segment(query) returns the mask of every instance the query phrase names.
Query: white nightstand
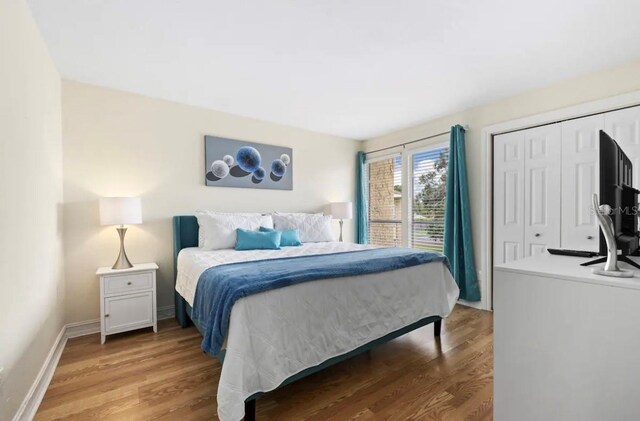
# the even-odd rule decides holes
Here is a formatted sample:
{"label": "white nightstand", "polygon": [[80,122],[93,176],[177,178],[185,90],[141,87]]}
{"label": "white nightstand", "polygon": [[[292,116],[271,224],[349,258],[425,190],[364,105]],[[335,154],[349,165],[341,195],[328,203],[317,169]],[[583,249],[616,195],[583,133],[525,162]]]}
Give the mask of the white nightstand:
{"label": "white nightstand", "polygon": [[154,263],[146,263],[144,264],[137,264],[128,269],[115,270],[110,267],[99,268],[96,273],[100,278],[101,338],[101,344],[105,343],[106,335],[152,326],[157,333],[156,294],[156,271],[159,267]]}

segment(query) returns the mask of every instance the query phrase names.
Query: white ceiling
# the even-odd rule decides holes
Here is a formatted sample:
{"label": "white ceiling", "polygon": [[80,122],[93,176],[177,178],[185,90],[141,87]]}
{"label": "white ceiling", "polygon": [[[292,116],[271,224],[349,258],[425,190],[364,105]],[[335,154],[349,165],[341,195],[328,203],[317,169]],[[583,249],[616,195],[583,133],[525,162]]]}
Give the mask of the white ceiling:
{"label": "white ceiling", "polygon": [[640,57],[640,1],[636,0],[301,0],[201,0],[177,1],[137,0],[27,0],[63,78],[70,79],[322,132],[359,139],[372,137],[481,104]]}

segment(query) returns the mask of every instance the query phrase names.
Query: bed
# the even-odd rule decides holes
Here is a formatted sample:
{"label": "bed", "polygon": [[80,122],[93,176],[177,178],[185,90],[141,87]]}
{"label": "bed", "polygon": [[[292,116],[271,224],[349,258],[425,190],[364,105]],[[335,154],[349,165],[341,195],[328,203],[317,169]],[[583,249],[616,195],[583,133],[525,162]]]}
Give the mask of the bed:
{"label": "bed", "polygon": [[215,324],[202,317],[203,300],[210,301],[202,288],[208,273],[238,267],[259,268],[286,262],[291,271],[304,269],[305,262],[321,268],[339,260],[374,253],[382,255],[394,252],[355,244],[334,242],[306,244],[274,250],[239,251],[229,250],[204,251],[198,248],[198,224],[195,216],[176,216],[173,220],[174,229],[175,297],[176,318],[182,327],[194,324],[203,335],[203,349],[221,360],[222,367],[218,391],[218,416],[223,420],[254,420],[256,400],[263,394],[309,375],[425,325],[433,323],[435,335],[439,337],[442,318],[449,315],[458,298],[459,290],[449,271],[446,261],[438,260],[390,270],[321,278],[240,297],[231,305],[227,328],[218,339],[218,346],[211,346],[207,339],[215,336]]}

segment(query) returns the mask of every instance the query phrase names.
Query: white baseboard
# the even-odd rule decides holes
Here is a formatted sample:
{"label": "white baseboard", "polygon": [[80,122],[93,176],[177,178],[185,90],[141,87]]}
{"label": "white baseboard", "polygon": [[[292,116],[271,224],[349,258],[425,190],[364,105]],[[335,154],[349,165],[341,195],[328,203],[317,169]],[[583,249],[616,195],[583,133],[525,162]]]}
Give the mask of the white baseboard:
{"label": "white baseboard", "polygon": [[484,303],[481,301],[476,302],[472,302],[461,299],[460,298],[457,302],[458,304],[469,307],[481,310],[488,310],[484,307]]}
{"label": "white baseboard", "polygon": [[[86,321],[70,323],[66,325],[67,329],[66,334],[67,338],[74,338],[91,334],[100,333],[100,319],[94,319]],[[157,320],[163,320],[173,318],[175,313],[174,306],[159,307],[157,310]]]}
{"label": "white baseboard", "polygon": [[[29,421],[33,419],[49,385],[68,339],[94,334],[100,332],[100,319],[94,319],[86,321],[70,323],[63,326],[50,351],[40,371],[18,410],[14,416],[12,421]],[[157,308],[157,320],[162,320],[169,319],[174,317],[175,310],[173,305]]]}
{"label": "white baseboard", "polygon": [[70,323],[66,325],[66,335],[68,339],[98,333],[100,332],[100,319],[95,319],[93,320],[89,320],[87,321]]}
{"label": "white baseboard", "polygon": [[157,310],[157,320],[161,320],[170,319],[174,317],[175,313],[175,306],[173,305],[169,305],[171,306],[159,307]]}
{"label": "white baseboard", "polygon": [[66,330],[66,325],[63,326],[41,368],[35,380],[19,408],[13,418],[14,421],[29,421],[33,419],[42,400],[47,390],[65,346],[67,341]]}

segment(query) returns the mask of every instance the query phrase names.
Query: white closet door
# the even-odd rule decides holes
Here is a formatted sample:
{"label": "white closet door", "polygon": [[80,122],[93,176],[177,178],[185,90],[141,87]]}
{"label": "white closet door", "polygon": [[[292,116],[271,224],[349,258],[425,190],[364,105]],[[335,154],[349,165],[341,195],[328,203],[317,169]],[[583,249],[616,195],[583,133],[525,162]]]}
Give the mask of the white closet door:
{"label": "white closet door", "polygon": [[621,147],[632,163],[633,167],[633,187],[640,189],[640,107],[634,107],[606,113],[604,116],[604,122],[605,130]]}
{"label": "white closet door", "polygon": [[520,259],[524,254],[524,203],[525,171],[524,133],[521,131],[495,136],[494,140],[494,252],[493,256],[494,264],[500,264]]}
{"label": "white closet door", "polygon": [[604,129],[604,115],[603,114],[562,122],[562,208],[561,231],[561,247],[565,249],[599,251],[599,230],[596,219],[592,211],[592,194],[599,192],[599,131]]}
{"label": "white closet door", "polygon": [[525,173],[524,218],[524,257],[545,253],[547,248],[560,248],[561,192],[561,137],[561,128],[559,124],[553,124],[530,129],[524,131]]}

